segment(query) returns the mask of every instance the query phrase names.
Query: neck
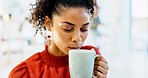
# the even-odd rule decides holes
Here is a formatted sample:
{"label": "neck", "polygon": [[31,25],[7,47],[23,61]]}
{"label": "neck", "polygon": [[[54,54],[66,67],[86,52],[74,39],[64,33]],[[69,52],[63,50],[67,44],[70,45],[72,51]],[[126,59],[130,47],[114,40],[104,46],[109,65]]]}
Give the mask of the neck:
{"label": "neck", "polygon": [[65,56],[65,54],[58,48],[56,44],[52,43],[49,45],[48,46],[48,52],[53,55],[56,56]]}

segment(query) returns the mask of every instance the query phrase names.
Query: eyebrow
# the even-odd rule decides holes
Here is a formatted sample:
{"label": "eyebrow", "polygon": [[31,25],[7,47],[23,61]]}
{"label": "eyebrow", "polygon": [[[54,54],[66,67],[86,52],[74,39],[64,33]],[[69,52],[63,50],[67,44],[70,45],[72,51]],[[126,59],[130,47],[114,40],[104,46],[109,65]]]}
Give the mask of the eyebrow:
{"label": "eyebrow", "polygon": [[84,26],[89,25],[89,22],[83,25]]}
{"label": "eyebrow", "polygon": [[[61,23],[65,23],[70,25],[75,26],[77,26],[75,24],[68,22],[67,23],[66,21]],[[85,26],[89,24],[89,22],[85,24],[82,25]]]}

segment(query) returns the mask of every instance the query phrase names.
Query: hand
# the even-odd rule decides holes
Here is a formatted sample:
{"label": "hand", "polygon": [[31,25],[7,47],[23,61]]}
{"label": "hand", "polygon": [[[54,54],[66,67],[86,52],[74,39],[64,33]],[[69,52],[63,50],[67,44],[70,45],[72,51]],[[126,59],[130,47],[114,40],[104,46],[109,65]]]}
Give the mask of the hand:
{"label": "hand", "polygon": [[94,76],[97,76],[97,78],[106,78],[107,73],[109,69],[107,60],[103,57],[102,56],[98,56],[95,60],[94,71]]}

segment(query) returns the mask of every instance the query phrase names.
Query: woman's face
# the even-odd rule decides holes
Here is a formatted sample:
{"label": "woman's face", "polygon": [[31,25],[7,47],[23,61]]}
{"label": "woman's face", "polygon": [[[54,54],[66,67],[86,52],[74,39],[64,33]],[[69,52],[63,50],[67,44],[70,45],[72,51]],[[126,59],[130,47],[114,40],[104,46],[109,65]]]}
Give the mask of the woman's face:
{"label": "woman's face", "polygon": [[[88,30],[90,22],[90,16],[88,12],[83,8],[67,8],[69,9],[64,9],[66,10],[59,12],[62,14],[58,15],[53,15],[52,25],[50,30],[52,34],[52,40],[53,44],[51,45],[53,50],[57,52],[58,52],[58,54],[64,55],[68,55],[68,51],[71,49],[75,49],[80,48],[86,39],[86,38],[88,34]],[[60,52],[62,53],[59,53]]]}

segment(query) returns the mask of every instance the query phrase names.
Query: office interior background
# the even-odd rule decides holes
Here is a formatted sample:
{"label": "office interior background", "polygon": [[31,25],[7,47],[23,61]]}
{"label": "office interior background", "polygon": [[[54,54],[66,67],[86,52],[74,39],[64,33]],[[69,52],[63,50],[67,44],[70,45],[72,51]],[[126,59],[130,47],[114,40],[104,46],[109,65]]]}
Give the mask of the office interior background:
{"label": "office interior background", "polygon": [[[147,75],[148,69],[148,0],[98,0],[99,7],[100,7],[98,16],[92,23],[92,27],[90,27],[90,32],[87,39],[85,45],[90,44],[95,46],[99,48],[103,56],[108,60],[110,69],[109,70],[107,78],[148,78],[148,73]],[[0,78],[8,78],[8,76],[13,67],[33,54],[41,51],[44,49],[44,45],[46,40],[39,34],[35,35],[34,37],[35,31],[30,24],[26,21],[26,17],[28,17],[29,13],[30,3],[34,3],[36,1],[34,0],[0,0]]]}

